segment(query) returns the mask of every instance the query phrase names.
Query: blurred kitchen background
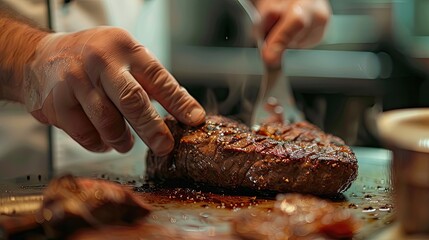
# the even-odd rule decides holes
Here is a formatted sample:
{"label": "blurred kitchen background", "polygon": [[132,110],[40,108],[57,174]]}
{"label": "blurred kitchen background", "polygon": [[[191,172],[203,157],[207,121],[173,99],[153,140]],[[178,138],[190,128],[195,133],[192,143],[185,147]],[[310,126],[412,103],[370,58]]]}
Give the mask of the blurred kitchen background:
{"label": "blurred kitchen background", "polygon": [[[315,124],[327,132],[340,136],[349,144],[355,146],[380,147],[375,128],[374,120],[379,112],[392,109],[429,106],[427,68],[418,60],[429,57],[429,0],[331,0],[333,15],[323,42],[314,49],[306,50],[289,50],[285,55],[285,71],[291,82],[292,88],[299,107],[305,114],[307,120]],[[239,117],[256,95],[263,70],[255,44],[251,22],[237,0],[146,0],[134,17],[133,24],[112,20],[112,25],[125,27],[157,56],[179,81],[212,113],[219,113]],[[0,114],[0,178],[7,179],[22,176],[15,181],[32,181],[39,182],[49,178],[51,174],[71,169],[81,163],[95,162],[94,169],[99,162],[110,162],[107,168],[139,175],[144,171],[143,160],[147,149],[142,142],[138,142],[131,152],[126,154],[109,153],[103,154],[91,154],[75,143],[60,130],[54,129],[50,132],[47,127],[38,123],[18,104],[2,103]],[[67,1],[52,1],[51,11],[58,9],[65,15]],[[62,29],[55,22],[55,18],[62,17],[55,13],[51,13],[53,29]],[[115,14],[126,14],[118,8]],[[47,17],[39,21],[47,25]],[[133,164],[120,164],[129,161]]]}

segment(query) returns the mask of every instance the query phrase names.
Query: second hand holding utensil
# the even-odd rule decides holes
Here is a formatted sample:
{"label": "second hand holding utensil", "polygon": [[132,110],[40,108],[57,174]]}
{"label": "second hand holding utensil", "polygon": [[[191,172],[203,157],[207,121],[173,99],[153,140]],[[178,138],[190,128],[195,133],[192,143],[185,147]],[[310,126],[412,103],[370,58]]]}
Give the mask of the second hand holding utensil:
{"label": "second hand holding utensil", "polygon": [[[271,121],[278,122],[284,122],[289,123],[301,121],[304,119],[303,114],[297,109],[291,88],[290,87],[289,79],[285,75],[281,64],[276,68],[272,68],[264,64],[264,73],[262,78],[258,95],[252,113],[250,122],[252,127],[257,126],[262,123]],[[252,22],[258,29],[256,36],[257,44],[260,53],[262,50],[264,40],[262,32],[259,30],[261,25],[261,17],[258,11],[249,0],[238,0],[250,18]]]}

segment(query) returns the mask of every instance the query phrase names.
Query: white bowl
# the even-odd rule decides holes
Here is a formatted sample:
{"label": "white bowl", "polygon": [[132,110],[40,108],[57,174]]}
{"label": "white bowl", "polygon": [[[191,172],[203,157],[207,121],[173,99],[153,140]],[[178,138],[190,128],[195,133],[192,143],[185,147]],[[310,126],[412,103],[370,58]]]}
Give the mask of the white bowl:
{"label": "white bowl", "polygon": [[429,108],[419,108],[415,109],[406,109],[389,111],[381,114],[377,120],[377,127],[380,138],[393,153],[392,172],[393,192],[394,196],[396,213],[402,230],[408,234],[429,234]]}
{"label": "white bowl", "polygon": [[429,108],[416,108],[414,109],[404,109],[388,111],[381,114],[377,121],[377,127],[381,138],[386,144],[404,149],[429,153]]}

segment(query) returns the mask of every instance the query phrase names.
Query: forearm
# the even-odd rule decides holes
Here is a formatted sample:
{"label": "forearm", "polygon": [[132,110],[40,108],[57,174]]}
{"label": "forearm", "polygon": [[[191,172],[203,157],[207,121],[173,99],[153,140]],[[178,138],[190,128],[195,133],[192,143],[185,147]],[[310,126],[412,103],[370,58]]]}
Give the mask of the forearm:
{"label": "forearm", "polygon": [[0,2],[0,99],[23,102],[23,83],[24,69],[25,65],[29,63],[36,49],[38,42],[50,32],[47,30],[43,30],[30,21],[20,16]]}

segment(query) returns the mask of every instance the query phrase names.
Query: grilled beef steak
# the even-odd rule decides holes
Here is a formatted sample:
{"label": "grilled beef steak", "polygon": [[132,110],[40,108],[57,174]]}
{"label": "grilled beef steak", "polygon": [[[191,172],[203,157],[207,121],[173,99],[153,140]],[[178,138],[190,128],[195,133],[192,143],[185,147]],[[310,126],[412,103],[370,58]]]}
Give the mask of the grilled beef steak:
{"label": "grilled beef steak", "polygon": [[276,124],[269,124],[263,125],[256,131],[252,131],[246,126],[228,118],[220,116],[208,116],[205,123],[198,127],[187,127],[168,117],[166,122],[174,136],[176,143],[174,150],[167,156],[157,157],[150,150],[147,157],[147,174],[149,178],[175,181],[186,180],[222,188],[240,188],[258,191],[293,192],[306,193],[325,196],[338,194],[346,190],[357,175],[358,167],[356,157],[350,148],[339,138],[325,133],[310,123],[302,122],[288,125]]}

